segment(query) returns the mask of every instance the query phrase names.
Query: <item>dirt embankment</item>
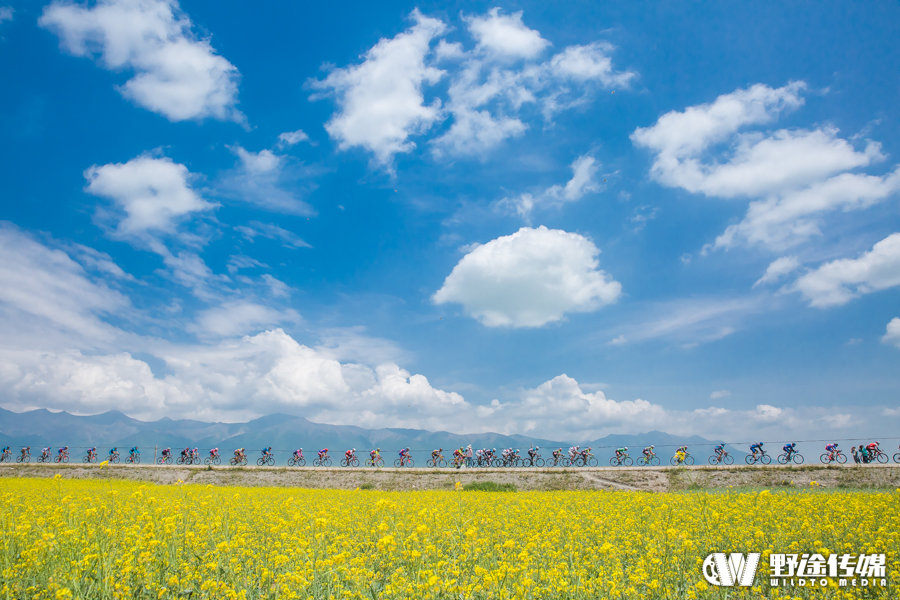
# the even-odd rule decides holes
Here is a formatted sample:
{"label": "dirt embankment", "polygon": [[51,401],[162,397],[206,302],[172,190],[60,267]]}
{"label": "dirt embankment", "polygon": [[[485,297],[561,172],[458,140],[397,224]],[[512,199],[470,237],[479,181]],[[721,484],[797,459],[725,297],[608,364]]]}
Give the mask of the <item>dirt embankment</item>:
{"label": "dirt embankment", "polygon": [[695,489],[716,489],[750,487],[810,487],[811,481],[824,488],[859,488],[892,489],[900,488],[900,466],[884,465],[851,466],[751,467],[676,467],[501,469],[402,469],[243,467],[192,467],[115,465],[106,467],[78,465],[2,464],[0,468],[0,477],[52,477],[58,473],[67,478],[98,479],[122,479],[162,484],[186,483],[231,486],[271,486],[308,488],[402,490],[452,489],[457,481],[463,484],[488,481],[514,484],[518,490],[591,490],[598,489],[661,492]]}

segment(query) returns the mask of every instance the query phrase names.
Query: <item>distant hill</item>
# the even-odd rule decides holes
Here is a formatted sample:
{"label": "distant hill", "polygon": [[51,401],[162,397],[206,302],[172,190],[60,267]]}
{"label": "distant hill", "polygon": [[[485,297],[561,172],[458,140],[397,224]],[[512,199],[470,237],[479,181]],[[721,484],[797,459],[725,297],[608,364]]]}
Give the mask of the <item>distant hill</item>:
{"label": "distant hill", "polygon": [[[509,436],[496,433],[465,434],[396,428],[366,429],[359,427],[314,423],[302,417],[275,413],[246,423],[209,423],[200,421],[163,419],[151,422],[139,421],[117,411],[87,416],[77,416],[64,412],[54,413],[44,409],[20,413],[0,409],[0,446],[32,446],[32,453],[42,447],[68,445],[76,462],[86,447],[97,446],[101,453],[115,445],[123,453],[136,444],[145,457],[153,455],[154,449],[196,447],[206,450],[217,446],[226,457],[236,448],[243,447],[249,450],[248,456],[253,459],[263,447],[272,446],[281,464],[295,448],[303,447],[307,458],[320,448],[329,448],[333,456],[355,446],[359,455],[378,446],[391,463],[401,447],[410,447],[417,464],[423,465],[431,449],[444,448],[447,457],[451,449],[471,445],[476,448],[528,448],[531,444],[542,447],[545,457],[552,448],[571,446],[572,441],[554,441],[518,435]],[[696,448],[697,462],[704,462],[715,442],[697,436],[681,437],[657,431],[636,435],[609,435],[580,445],[593,447],[602,464],[606,464],[615,447],[628,446],[634,458],[645,445],[654,444],[664,461],[674,452],[674,447],[683,443]]]}

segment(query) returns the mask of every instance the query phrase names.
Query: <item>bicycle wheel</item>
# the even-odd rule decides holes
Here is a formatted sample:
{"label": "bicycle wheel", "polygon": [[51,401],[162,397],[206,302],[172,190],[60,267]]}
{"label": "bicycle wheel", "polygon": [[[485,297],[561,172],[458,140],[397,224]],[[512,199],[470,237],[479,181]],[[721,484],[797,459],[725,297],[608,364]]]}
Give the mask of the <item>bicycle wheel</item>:
{"label": "bicycle wheel", "polygon": [[709,464],[714,466],[718,464],[720,462],[719,461],[716,456],[709,456],[708,458],[708,462]]}
{"label": "bicycle wheel", "polygon": [[777,457],[777,462],[782,465],[787,464],[788,460],[788,455],[785,453],[781,454]]}
{"label": "bicycle wheel", "polygon": [[340,464],[342,467],[346,467],[349,466],[348,460],[346,458],[342,458]]}
{"label": "bicycle wheel", "polygon": [[288,461],[288,466],[291,467],[295,466],[296,460],[294,457],[290,457]]}
{"label": "bicycle wheel", "polygon": [[354,457],[352,462],[352,466],[355,467],[359,467],[360,463],[358,458]]}
{"label": "bicycle wheel", "polygon": [[296,464],[298,466],[303,467],[306,465],[306,461],[305,458],[301,457],[302,458],[297,459]]}
{"label": "bicycle wheel", "polygon": [[676,457],[672,456],[674,457],[670,458],[670,464],[673,466],[678,466],[679,463]]}
{"label": "bicycle wheel", "polygon": [[[588,461],[588,466],[594,467],[598,466],[599,462],[597,458],[595,457],[590,457]],[[630,461],[629,464],[631,464]]]}
{"label": "bicycle wheel", "polygon": [[206,457],[204,461],[204,464],[209,465],[212,463],[212,459],[210,457]]}
{"label": "bicycle wheel", "polygon": [[426,461],[426,466],[429,467],[436,467],[436,465],[434,459],[431,458]]}
{"label": "bicycle wheel", "polygon": [[755,464],[757,462],[756,458],[752,455],[749,455],[745,456],[745,462],[749,465]]}
{"label": "bicycle wheel", "polygon": [[847,459],[846,456],[839,452],[836,457],[838,463],[842,464],[846,463]]}
{"label": "bicycle wheel", "polygon": [[134,460],[134,464],[140,464],[141,460],[140,455],[135,455]]}
{"label": "bicycle wheel", "polygon": [[[156,459],[156,463],[161,466],[164,462],[164,458],[161,456]],[[84,462],[88,462],[87,461],[86,457]]]}
{"label": "bicycle wheel", "polygon": [[545,465],[545,461],[542,457],[537,457],[535,461],[535,466],[539,467],[544,467]]}
{"label": "bicycle wheel", "polygon": [[263,466],[265,463],[265,459],[263,458],[258,458],[257,461],[257,465],[259,466]]}
{"label": "bicycle wheel", "polygon": [[730,465],[734,463],[734,458],[729,454],[728,454],[723,457],[723,461],[726,465]]}
{"label": "bicycle wheel", "polygon": [[760,462],[765,465],[767,465],[771,463],[771,459],[769,455],[765,454],[760,457]]}
{"label": "bicycle wheel", "polygon": [[633,465],[633,461],[631,457],[627,456],[623,459],[624,466],[631,466]]}
{"label": "bicycle wheel", "polygon": [[820,461],[824,464],[828,464],[830,462],[829,455],[828,453],[823,453],[820,457]]}
{"label": "bicycle wheel", "polygon": [[894,462],[896,463],[900,463],[900,453],[896,453],[893,457]]}
{"label": "bicycle wheel", "polygon": [[402,466],[402,462],[400,458],[396,458],[394,462],[394,467],[398,468]]}
{"label": "bicycle wheel", "polygon": [[560,465],[563,467],[568,467],[572,466],[572,460],[568,457],[564,457],[560,459]]}
{"label": "bicycle wheel", "polygon": [[801,454],[795,453],[792,458],[793,462],[796,464],[803,464],[804,460],[804,458]]}
{"label": "bicycle wheel", "polygon": [[883,464],[888,462],[888,455],[882,452],[878,452],[880,453],[877,456],[877,460],[878,462]]}

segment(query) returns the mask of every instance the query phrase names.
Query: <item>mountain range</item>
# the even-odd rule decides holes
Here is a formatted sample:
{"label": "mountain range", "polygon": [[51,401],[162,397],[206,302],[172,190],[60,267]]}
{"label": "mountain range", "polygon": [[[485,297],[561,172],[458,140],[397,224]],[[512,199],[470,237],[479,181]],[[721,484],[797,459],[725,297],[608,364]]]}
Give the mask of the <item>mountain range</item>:
{"label": "mountain range", "polygon": [[[166,418],[150,422],[137,420],[117,411],[85,416],[39,409],[21,413],[0,409],[0,445],[14,447],[31,446],[33,455],[40,447],[68,445],[75,463],[87,447],[96,446],[102,456],[107,448],[118,447],[122,455],[133,446],[139,446],[146,463],[148,454],[170,446],[174,451],[187,447],[198,447],[202,450],[217,447],[226,458],[234,448],[246,448],[251,461],[263,447],[272,446],[279,463],[283,463],[294,449],[302,447],[308,459],[318,449],[329,448],[333,456],[355,447],[360,455],[379,446],[389,463],[400,448],[409,447],[417,463],[422,465],[432,449],[443,448],[447,457],[452,449],[471,445],[475,448],[527,448],[534,444],[546,450],[569,447],[573,441],[555,441],[525,436],[494,433],[460,434],[396,428],[366,429],[360,427],[314,423],[302,417],[283,414],[272,414],[244,423],[213,423],[191,420],[174,420]],[[637,435],[611,435],[587,442],[579,442],[582,447],[591,446],[602,465],[606,463],[616,447],[627,446],[635,458],[645,445],[655,444],[664,462],[678,445],[695,446],[699,462],[703,462],[716,442],[697,436],[681,437],[658,431],[651,431]]]}

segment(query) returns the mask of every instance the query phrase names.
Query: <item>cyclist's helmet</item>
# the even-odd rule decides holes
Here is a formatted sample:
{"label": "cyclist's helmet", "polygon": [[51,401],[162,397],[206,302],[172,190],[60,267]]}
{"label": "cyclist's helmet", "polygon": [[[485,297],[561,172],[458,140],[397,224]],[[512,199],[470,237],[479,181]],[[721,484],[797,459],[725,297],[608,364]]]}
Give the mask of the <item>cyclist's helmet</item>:
{"label": "cyclist's helmet", "polygon": [[380,452],[380,448],[378,448],[375,450]]}
{"label": "cyclist's helmet", "polygon": [[624,447],[624,450],[626,451],[629,449],[626,447]]}

